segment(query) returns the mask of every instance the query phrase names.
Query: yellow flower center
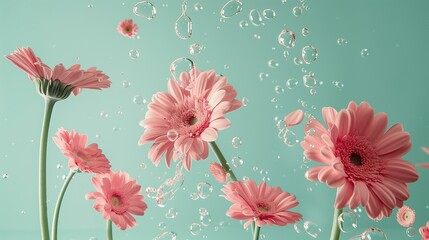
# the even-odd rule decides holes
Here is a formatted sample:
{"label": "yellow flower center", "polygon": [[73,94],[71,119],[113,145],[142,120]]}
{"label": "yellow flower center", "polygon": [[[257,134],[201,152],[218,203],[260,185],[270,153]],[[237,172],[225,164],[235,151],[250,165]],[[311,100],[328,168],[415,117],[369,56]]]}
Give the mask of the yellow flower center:
{"label": "yellow flower center", "polygon": [[115,207],[119,207],[120,205],[120,199],[116,196],[112,196],[110,199],[111,204]]}

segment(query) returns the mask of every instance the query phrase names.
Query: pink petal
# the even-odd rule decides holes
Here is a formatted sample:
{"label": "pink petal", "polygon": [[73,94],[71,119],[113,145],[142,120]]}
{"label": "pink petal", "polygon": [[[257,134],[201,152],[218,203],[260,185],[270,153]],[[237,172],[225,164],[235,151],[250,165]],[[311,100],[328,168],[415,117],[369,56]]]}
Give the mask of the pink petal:
{"label": "pink petal", "polygon": [[301,123],[304,117],[304,114],[302,110],[300,109],[298,109],[288,114],[284,119],[285,125],[287,128],[293,126],[297,125]]}

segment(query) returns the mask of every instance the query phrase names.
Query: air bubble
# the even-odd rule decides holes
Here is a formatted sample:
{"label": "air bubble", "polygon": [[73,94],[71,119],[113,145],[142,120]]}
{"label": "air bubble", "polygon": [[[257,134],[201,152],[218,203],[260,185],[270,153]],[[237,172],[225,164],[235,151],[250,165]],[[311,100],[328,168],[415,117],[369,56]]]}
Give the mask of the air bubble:
{"label": "air bubble", "polygon": [[154,6],[151,2],[145,1],[141,1],[134,5],[133,10],[133,11],[135,15],[143,17],[149,20],[153,19],[156,15],[156,10]]}

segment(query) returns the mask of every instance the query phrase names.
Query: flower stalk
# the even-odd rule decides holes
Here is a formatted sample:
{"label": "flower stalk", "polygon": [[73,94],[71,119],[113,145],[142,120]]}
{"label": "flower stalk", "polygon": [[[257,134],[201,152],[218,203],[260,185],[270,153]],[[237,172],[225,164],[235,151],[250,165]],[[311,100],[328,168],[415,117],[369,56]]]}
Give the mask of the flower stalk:
{"label": "flower stalk", "polygon": [[[343,209],[336,209],[335,207],[334,213],[332,226],[330,240],[339,240],[340,234],[341,233],[338,224],[338,218],[343,211]],[[337,190],[337,196],[339,191],[340,190]]]}
{"label": "flower stalk", "polygon": [[210,146],[221,164],[231,181],[237,181],[237,179],[235,175],[229,166],[226,160],[216,143],[213,141],[214,142],[209,142]]}
{"label": "flower stalk", "polygon": [[112,227],[112,220],[107,220],[106,229],[107,236],[107,240],[113,240]]}
{"label": "flower stalk", "polygon": [[260,228],[262,228],[256,225],[255,230],[254,228],[253,240],[259,240]]}

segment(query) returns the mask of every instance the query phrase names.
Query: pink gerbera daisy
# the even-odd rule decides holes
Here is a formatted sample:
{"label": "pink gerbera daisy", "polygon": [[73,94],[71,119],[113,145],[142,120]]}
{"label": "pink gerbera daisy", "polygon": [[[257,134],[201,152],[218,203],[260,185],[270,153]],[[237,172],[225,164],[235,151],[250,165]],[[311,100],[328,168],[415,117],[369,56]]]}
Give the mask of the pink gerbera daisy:
{"label": "pink gerbera daisy", "polygon": [[188,91],[176,81],[172,80],[168,82],[169,93],[160,92],[153,96],[152,101],[148,106],[148,110],[144,120],[139,123],[146,129],[139,141],[140,145],[152,141],[154,142],[148,154],[153,163],[158,165],[163,154],[165,153],[167,166],[170,167],[171,159],[182,158],[184,167],[189,171],[191,167],[191,159],[195,160],[206,159],[208,155],[208,143],[216,140],[218,135],[217,132],[230,126],[229,120],[224,117],[225,114],[238,108],[241,106],[241,102],[235,99],[237,92],[227,81],[226,77],[218,76],[214,70],[211,71],[201,72],[195,80],[192,88]]}
{"label": "pink gerbera daisy", "polygon": [[91,180],[97,191],[88,193],[86,195],[86,200],[96,200],[94,207],[95,210],[102,213],[105,220],[112,220],[119,229],[123,230],[134,227],[137,224],[135,219],[131,214],[142,216],[147,208],[144,198],[141,194],[141,188],[134,179],[133,179],[126,173],[120,171],[116,172],[110,172],[109,174],[97,175]]}
{"label": "pink gerbera daisy", "polygon": [[386,113],[379,113],[374,116],[374,111],[368,103],[362,102],[359,106],[354,102],[350,102],[348,108],[338,112],[330,107],[323,108],[322,114],[328,129],[327,131],[322,124],[315,119],[311,119],[305,128],[306,133],[312,128],[314,133],[307,135],[301,145],[304,149],[306,157],[320,163],[328,165],[314,167],[306,172],[306,177],[311,181],[317,181],[325,183],[330,187],[339,189],[335,204],[336,209],[341,209],[348,205],[352,210],[361,205],[366,208],[368,215],[373,219],[380,219],[384,216],[390,216],[393,208],[402,206],[404,201],[409,198],[409,193],[407,183],[414,182],[418,179],[418,174],[414,165],[401,158],[411,149],[411,142],[409,133],[404,131],[401,124],[396,124],[386,131],[388,120]]}
{"label": "pink gerbera daisy", "polygon": [[69,162],[68,164],[70,169],[75,171],[78,170],[89,173],[97,173],[101,174],[110,172],[110,164],[108,160],[102,152],[95,143],[85,146],[87,141],[87,135],[83,135],[79,134],[73,130],[70,133],[62,128],[59,128],[56,136],[53,139],[57,146],[58,146],[65,156],[69,158]]}
{"label": "pink gerbera daisy", "polygon": [[262,182],[259,186],[252,180],[250,179],[244,182],[238,181],[228,183],[222,190],[225,194],[224,197],[233,204],[227,212],[226,214],[232,218],[238,220],[247,220],[244,225],[245,229],[254,220],[257,226],[262,226],[266,224],[273,225],[283,226],[297,222],[302,218],[302,215],[298,213],[289,211],[290,208],[296,207],[298,203],[295,196],[291,196],[289,192],[284,192],[278,187],[271,187],[266,185],[266,182]]}
{"label": "pink gerbera daisy", "polygon": [[404,205],[397,211],[397,220],[400,225],[404,227],[410,227],[414,224],[416,215],[415,216],[415,211],[409,207]]}
{"label": "pink gerbera daisy", "polygon": [[222,183],[225,182],[226,182],[226,173],[224,169],[220,164],[212,162],[209,167],[210,171],[217,181]]}
{"label": "pink gerbera daisy", "polygon": [[428,221],[425,226],[423,226],[419,228],[419,232],[422,237],[422,240],[429,240],[429,221]]}
{"label": "pink gerbera daisy", "polygon": [[118,32],[127,37],[132,37],[136,35],[137,34],[137,30],[138,28],[136,24],[134,24],[132,19],[126,19],[122,21],[121,21],[118,26],[117,29]]}
{"label": "pink gerbera daisy", "polygon": [[28,74],[29,78],[37,83],[37,89],[40,94],[59,100],[67,98],[72,90],[74,95],[77,95],[81,90],[81,88],[96,89],[109,88],[111,83],[108,76],[104,74],[100,71],[93,67],[87,70],[81,70],[79,64],[76,64],[67,69],[61,64],[56,65],[53,70],[45,64],[37,57],[35,55],[31,48],[18,48],[18,50],[11,54],[4,56]]}

